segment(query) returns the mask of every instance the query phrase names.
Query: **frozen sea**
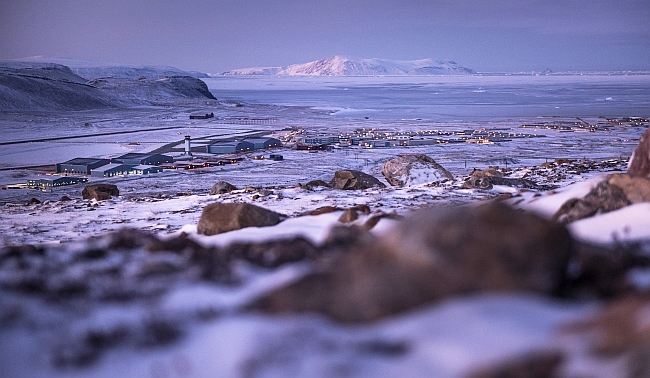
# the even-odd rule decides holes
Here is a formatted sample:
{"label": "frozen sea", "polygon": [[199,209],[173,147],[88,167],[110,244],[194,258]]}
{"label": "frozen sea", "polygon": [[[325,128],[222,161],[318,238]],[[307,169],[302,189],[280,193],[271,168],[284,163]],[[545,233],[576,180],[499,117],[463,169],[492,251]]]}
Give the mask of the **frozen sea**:
{"label": "frozen sea", "polygon": [[271,104],[289,106],[303,106],[335,111],[339,116],[381,119],[425,119],[435,121],[461,121],[465,122],[522,117],[600,117],[648,116],[650,112],[650,75],[636,74],[625,75],[621,74],[553,74],[549,75],[488,75],[381,77],[324,77],[224,76],[204,79],[212,93],[221,100],[259,104]]}

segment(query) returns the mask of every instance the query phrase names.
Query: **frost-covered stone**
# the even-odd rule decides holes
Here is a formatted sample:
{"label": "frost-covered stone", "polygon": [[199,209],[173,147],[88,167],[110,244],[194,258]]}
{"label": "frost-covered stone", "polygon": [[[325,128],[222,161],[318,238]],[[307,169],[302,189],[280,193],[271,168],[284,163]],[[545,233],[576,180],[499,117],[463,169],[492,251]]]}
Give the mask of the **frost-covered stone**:
{"label": "frost-covered stone", "polygon": [[247,203],[216,203],[208,205],[204,208],[197,226],[198,234],[213,235],[249,227],[264,227],[276,225],[281,222],[282,216],[275,212]]}
{"label": "frost-covered stone", "polygon": [[228,193],[232,191],[237,190],[237,187],[225,181],[219,181],[212,187],[209,193],[210,195],[223,194]]}
{"label": "frost-covered stone", "polygon": [[385,163],[382,168],[382,173],[388,182],[394,186],[408,186],[453,179],[453,175],[431,158],[423,154],[416,154],[414,155],[404,155],[393,159]]}
{"label": "frost-covered stone", "polygon": [[330,184],[332,188],[344,190],[360,190],[369,189],[375,187],[385,188],[387,186],[373,176],[356,170],[337,170]]}

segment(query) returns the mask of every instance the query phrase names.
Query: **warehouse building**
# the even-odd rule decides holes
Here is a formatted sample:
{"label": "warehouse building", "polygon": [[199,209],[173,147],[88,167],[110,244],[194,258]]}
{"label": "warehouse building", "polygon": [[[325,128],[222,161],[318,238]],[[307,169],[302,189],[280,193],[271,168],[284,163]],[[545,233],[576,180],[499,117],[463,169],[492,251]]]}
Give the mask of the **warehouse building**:
{"label": "warehouse building", "polygon": [[91,176],[96,177],[110,177],[128,174],[134,166],[130,165],[115,163],[111,163],[92,170]]}
{"label": "warehouse building", "polygon": [[65,176],[60,177],[43,179],[34,179],[28,180],[28,186],[32,188],[38,188],[42,189],[55,187],[67,185],[72,185],[82,183],[87,183],[89,179],[85,178]]}
{"label": "warehouse building", "polygon": [[207,153],[220,154],[227,154],[245,152],[254,150],[254,144],[250,142],[246,141],[233,141],[229,142],[220,142],[209,145],[206,147]]}
{"label": "warehouse building", "polygon": [[243,141],[251,143],[254,145],[254,149],[267,149],[275,147],[281,147],[283,143],[279,140],[275,138],[268,137],[266,138],[248,138]]}
{"label": "warehouse building", "polygon": [[100,167],[110,163],[110,160],[106,159],[84,158],[77,158],[61,163],[56,163],[56,173],[77,174],[84,174],[86,175],[91,174],[92,170]]}
{"label": "warehouse building", "polygon": [[117,163],[135,166],[138,165],[159,165],[167,163],[171,163],[174,161],[173,157],[166,155],[159,154],[137,153],[127,153],[127,154],[111,159],[111,163]]}
{"label": "warehouse building", "polygon": [[133,167],[132,167],[130,172],[131,174],[144,175],[162,172],[163,170],[161,167],[149,165],[138,165]]}

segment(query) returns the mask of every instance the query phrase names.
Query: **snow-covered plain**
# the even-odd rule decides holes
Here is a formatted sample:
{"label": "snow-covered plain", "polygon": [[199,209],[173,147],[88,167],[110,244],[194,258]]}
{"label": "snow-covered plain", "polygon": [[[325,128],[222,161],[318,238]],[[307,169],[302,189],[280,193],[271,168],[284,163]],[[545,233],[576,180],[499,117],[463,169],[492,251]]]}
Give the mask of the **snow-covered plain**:
{"label": "snow-covered plain", "polygon": [[[147,303],[108,303],[86,307],[11,294],[0,299],[0,372],[15,377],[243,377],[418,376],[459,377],[482,366],[545,349],[562,349],[572,358],[561,373],[565,376],[623,377],[626,373],[617,359],[595,361],[584,351],[588,338],[563,334],[561,326],[594,313],[600,306],[599,302],[568,303],[531,295],[484,294],[455,298],[366,325],[341,325],[317,315],[271,316],[245,312],[241,307],[255,297],[302,276],[310,267],[298,262],[273,271],[242,266],[242,285],[233,287],[212,283],[181,282]],[[86,239],[125,227],[139,228],[166,238],[184,232],[202,244],[223,246],[235,240],[265,240],[300,234],[319,244],[342,213],[338,212],[312,217],[294,216],[327,205],[345,207],[365,203],[375,210],[405,214],[422,207],[476,203],[510,193],[509,204],[550,217],[568,199],[584,196],[607,172],[621,171],[646,127],[625,124],[592,132],[565,132],[543,128],[523,130],[545,136],[481,145],[467,143],[381,149],[350,148],[317,153],[280,149],[284,162],[246,159],[239,164],[191,171],[168,171],[148,177],[131,176],[90,181],[116,183],[122,196],[103,202],[80,200],[81,186],[59,187],[47,193],[25,188],[1,191],[0,245],[44,244],[62,248],[62,260]],[[598,117],[645,116],[650,103],[649,76],[613,76],[353,78],[213,78],[205,80],[220,104],[186,103],[181,106],[56,113],[0,112],[1,142],[168,127],[172,129],[75,139],[1,145],[0,168],[50,164],[78,156],[109,157],[131,151],[147,151],[180,140],[187,131],[196,139],[213,135],[232,136],[254,131],[277,133],[288,126],[314,133],[343,133],[362,128],[401,131],[488,129],[522,133],[521,124],[588,122],[593,125],[604,120]],[[89,366],[60,369],[51,364],[52,349],[61,344],[65,346],[90,329],[110,329],[124,324],[135,327],[153,315],[182,321],[185,336],[170,345],[148,348],[128,344],[112,348]],[[338,168],[358,169],[379,177],[382,163],[404,152],[427,154],[458,177],[452,182],[435,184],[415,182],[409,187],[346,192],[322,188],[310,190],[294,186],[315,179],[329,180]],[[212,202],[248,202],[288,215],[290,219],[272,227],[241,230],[209,237],[195,234],[202,207]],[[625,242],[650,239],[650,206],[640,204],[573,223],[569,230],[579,239],[600,243]],[[459,188],[464,178],[474,168],[508,164],[514,178],[527,174],[541,182],[552,173],[555,190],[538,192],[499,185],[488,191]],[[538,172],[533,167],[556,158],[614,160],[610,166],[580,173],[570,169]],[[21,169],[0,171],[0,184],[19,183],[44,172]],[[241,189],[224,195],[208,195],[209,188],[222,179]],[[274,119],[273,123],[248,125],[231,122],[238,117]],[[212,110],[216,119],[204,121],[189,120],[189,113]],[[372,233],[387,233],[398,221],[382,219]],[[190,315],[209,310],[218,315],[208,320],[197,320]],[[32,196],[44,203],[25,205]],[[63,195],[71,196],[72,201],[57,201]],[[17,310],[21,321],[11,322]],[[648,274],[639,271],[639,281]]]}

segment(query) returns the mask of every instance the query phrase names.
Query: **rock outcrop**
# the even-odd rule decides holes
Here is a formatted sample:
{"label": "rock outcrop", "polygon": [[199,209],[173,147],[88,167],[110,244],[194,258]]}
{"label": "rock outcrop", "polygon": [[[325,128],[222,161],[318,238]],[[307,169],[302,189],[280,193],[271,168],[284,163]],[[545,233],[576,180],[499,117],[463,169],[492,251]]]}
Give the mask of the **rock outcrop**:
{"label": "rock outcrop", "polygon": [[119,190],[117,186],[112,184],[96,184],[87,186],[83,189],[82,194],[83,199],[94,199],[98,201],[106,200],[112,198],[112,196],[119,196]]}
{"label": "rock outcrop", "polygon": [[283,220],[283,216],[275,212],[247,203],[216,203],[206,206],[203,210],[197,226],[198,234],[213,235],[249,227],[264,227],[276,225]]}
{"label": "rock outcrop", "polygon": [[419,184],[449,180],[453,180],[453,175],[431,158],[423,154],[414,154],[412,155],[403,155],[388,161],[382,167],[382,174],[391,185],[400,187]]}
{"label": "rock outcrop", "polygon": [[640,138],[639,143],[633,155],[629,164],[628,170],[628,174],[632,176],[646,177],[650,177],[650,128],[644,132]]}
{"label": "rock outcrop", "polygon": [[260,299],[251,307],[274,313],[299,312],[320,312],[340,321],[350,322],[375,320],[426,303],[454,295],[483,291],[524,291],[549,294],[557,293],[565,281],[565,274],[572,248],[571,236],[564,227],[544,220],[534,215],[520,212],[500,204],[493,203],[473,209],[465,208],[424,210],[404,221],[396,231],[378,240],[372,239],[346,254],[329,262],[323,269]]}
{"label": "rock outcrop", "polygon": [[553,217],[553,219],[565,223],[569,223],[574,221],[592,216],[598,213],[605,213],[623,208],[631,204],[650,201],[650,180],[643,177],[635,177],[625,174],[615,174],[607,176],[607,179],[599,183],[583,198],[574,198],[569,200],[563,204]]}
{"label": "rock outcrop", "polygon": [[375,187],[385,188],[387,186],[373,176],[356,170],[337,170],[329,185],[333,188],[344,190],[360,190],[369,189]]}
{"label": "rock outcrop", "polygon": [[210,195],[225,194],[238,189],[237,188],[237,187],[225,181],[219,181],[212,187],[209,193]]}

